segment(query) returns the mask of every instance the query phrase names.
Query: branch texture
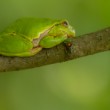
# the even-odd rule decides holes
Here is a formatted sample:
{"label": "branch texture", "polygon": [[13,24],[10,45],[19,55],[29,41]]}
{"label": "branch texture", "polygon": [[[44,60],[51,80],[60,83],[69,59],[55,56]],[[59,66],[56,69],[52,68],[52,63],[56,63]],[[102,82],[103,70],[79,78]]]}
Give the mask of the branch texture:
{"label": "branch texture", "polygon": [[10,71],[23,69],[37,67],[45,65],[50,64],[61,62],[85,56],[93,54],[100,52],[106,51],[110,50],[110,27],[96,32],[80,36],[72,39],[72,45],[69,49],[65,47],[65,45],[63,43],[55,47],[48,49],[43,49],[42,51],[35,55],[31,57],[10,57],[0,56],[0,71]]}

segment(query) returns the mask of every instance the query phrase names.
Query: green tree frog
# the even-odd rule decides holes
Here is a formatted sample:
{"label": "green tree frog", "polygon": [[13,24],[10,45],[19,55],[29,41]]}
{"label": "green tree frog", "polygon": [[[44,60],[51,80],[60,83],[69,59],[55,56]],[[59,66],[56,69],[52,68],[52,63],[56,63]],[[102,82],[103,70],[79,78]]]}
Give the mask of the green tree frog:
{"label": "green tree frog", "polygon": [[56,20],[45,18],[21,18],[15,21],[15,22],[11,24],[3,30],[0,34],[0,54],[6,56],[15,56],[22,57],[31,56],[36,54],[44,48],[51,48],[63,42],[69,38],[75,36],[75,32],[73,28],[69,25],[68,21],[64,19],[65,20]]}

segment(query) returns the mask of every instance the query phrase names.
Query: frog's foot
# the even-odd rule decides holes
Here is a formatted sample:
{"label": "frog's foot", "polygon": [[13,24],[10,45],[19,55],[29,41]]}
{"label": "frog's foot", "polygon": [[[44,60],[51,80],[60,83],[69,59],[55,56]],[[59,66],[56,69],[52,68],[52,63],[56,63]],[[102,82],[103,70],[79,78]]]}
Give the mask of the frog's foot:
{"label": "frog's foot", "polygon": [[72,37],[68,37],[64,42],[65,46],[69,48],[70,47],[72,46],[72,42],[73,38]]}
{"label": "frog's foot", "polygon": [[31,50],[31,54],[34,55],[38,53],[38,52],[42,50],[42,47],[40,46],[36,46],[38,47],[33,47]]}

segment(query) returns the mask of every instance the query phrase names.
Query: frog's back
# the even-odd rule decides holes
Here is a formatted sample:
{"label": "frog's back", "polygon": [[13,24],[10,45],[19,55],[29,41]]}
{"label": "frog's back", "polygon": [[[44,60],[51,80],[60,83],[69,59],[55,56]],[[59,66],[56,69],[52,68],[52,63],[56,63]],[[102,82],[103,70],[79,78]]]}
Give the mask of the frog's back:
{"label": "frog's back", "polygon": [[12,33],[16,34],[14,33],[24,35],[24,37],[26,37],[30,39],[31,41],[31,39],[39,37],[39,34],[43,32],[52,26],[57,22],[59,22],[59,20],[53,20],[46,18],[22,18],[15,21],[15,22],[6,28],[3,32],[4,34],[4,32],[7,33]]}

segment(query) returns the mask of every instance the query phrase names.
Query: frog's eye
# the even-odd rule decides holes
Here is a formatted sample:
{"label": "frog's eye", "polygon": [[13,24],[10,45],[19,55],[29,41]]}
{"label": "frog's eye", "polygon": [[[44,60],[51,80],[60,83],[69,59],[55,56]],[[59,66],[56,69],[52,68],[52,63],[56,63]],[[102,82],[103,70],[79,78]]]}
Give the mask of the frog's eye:
{"label": "frog's eye", "polygon": [[62,21],[62,25],[66,27],[68,26],[68,22],[64,21],[63,23]]}

